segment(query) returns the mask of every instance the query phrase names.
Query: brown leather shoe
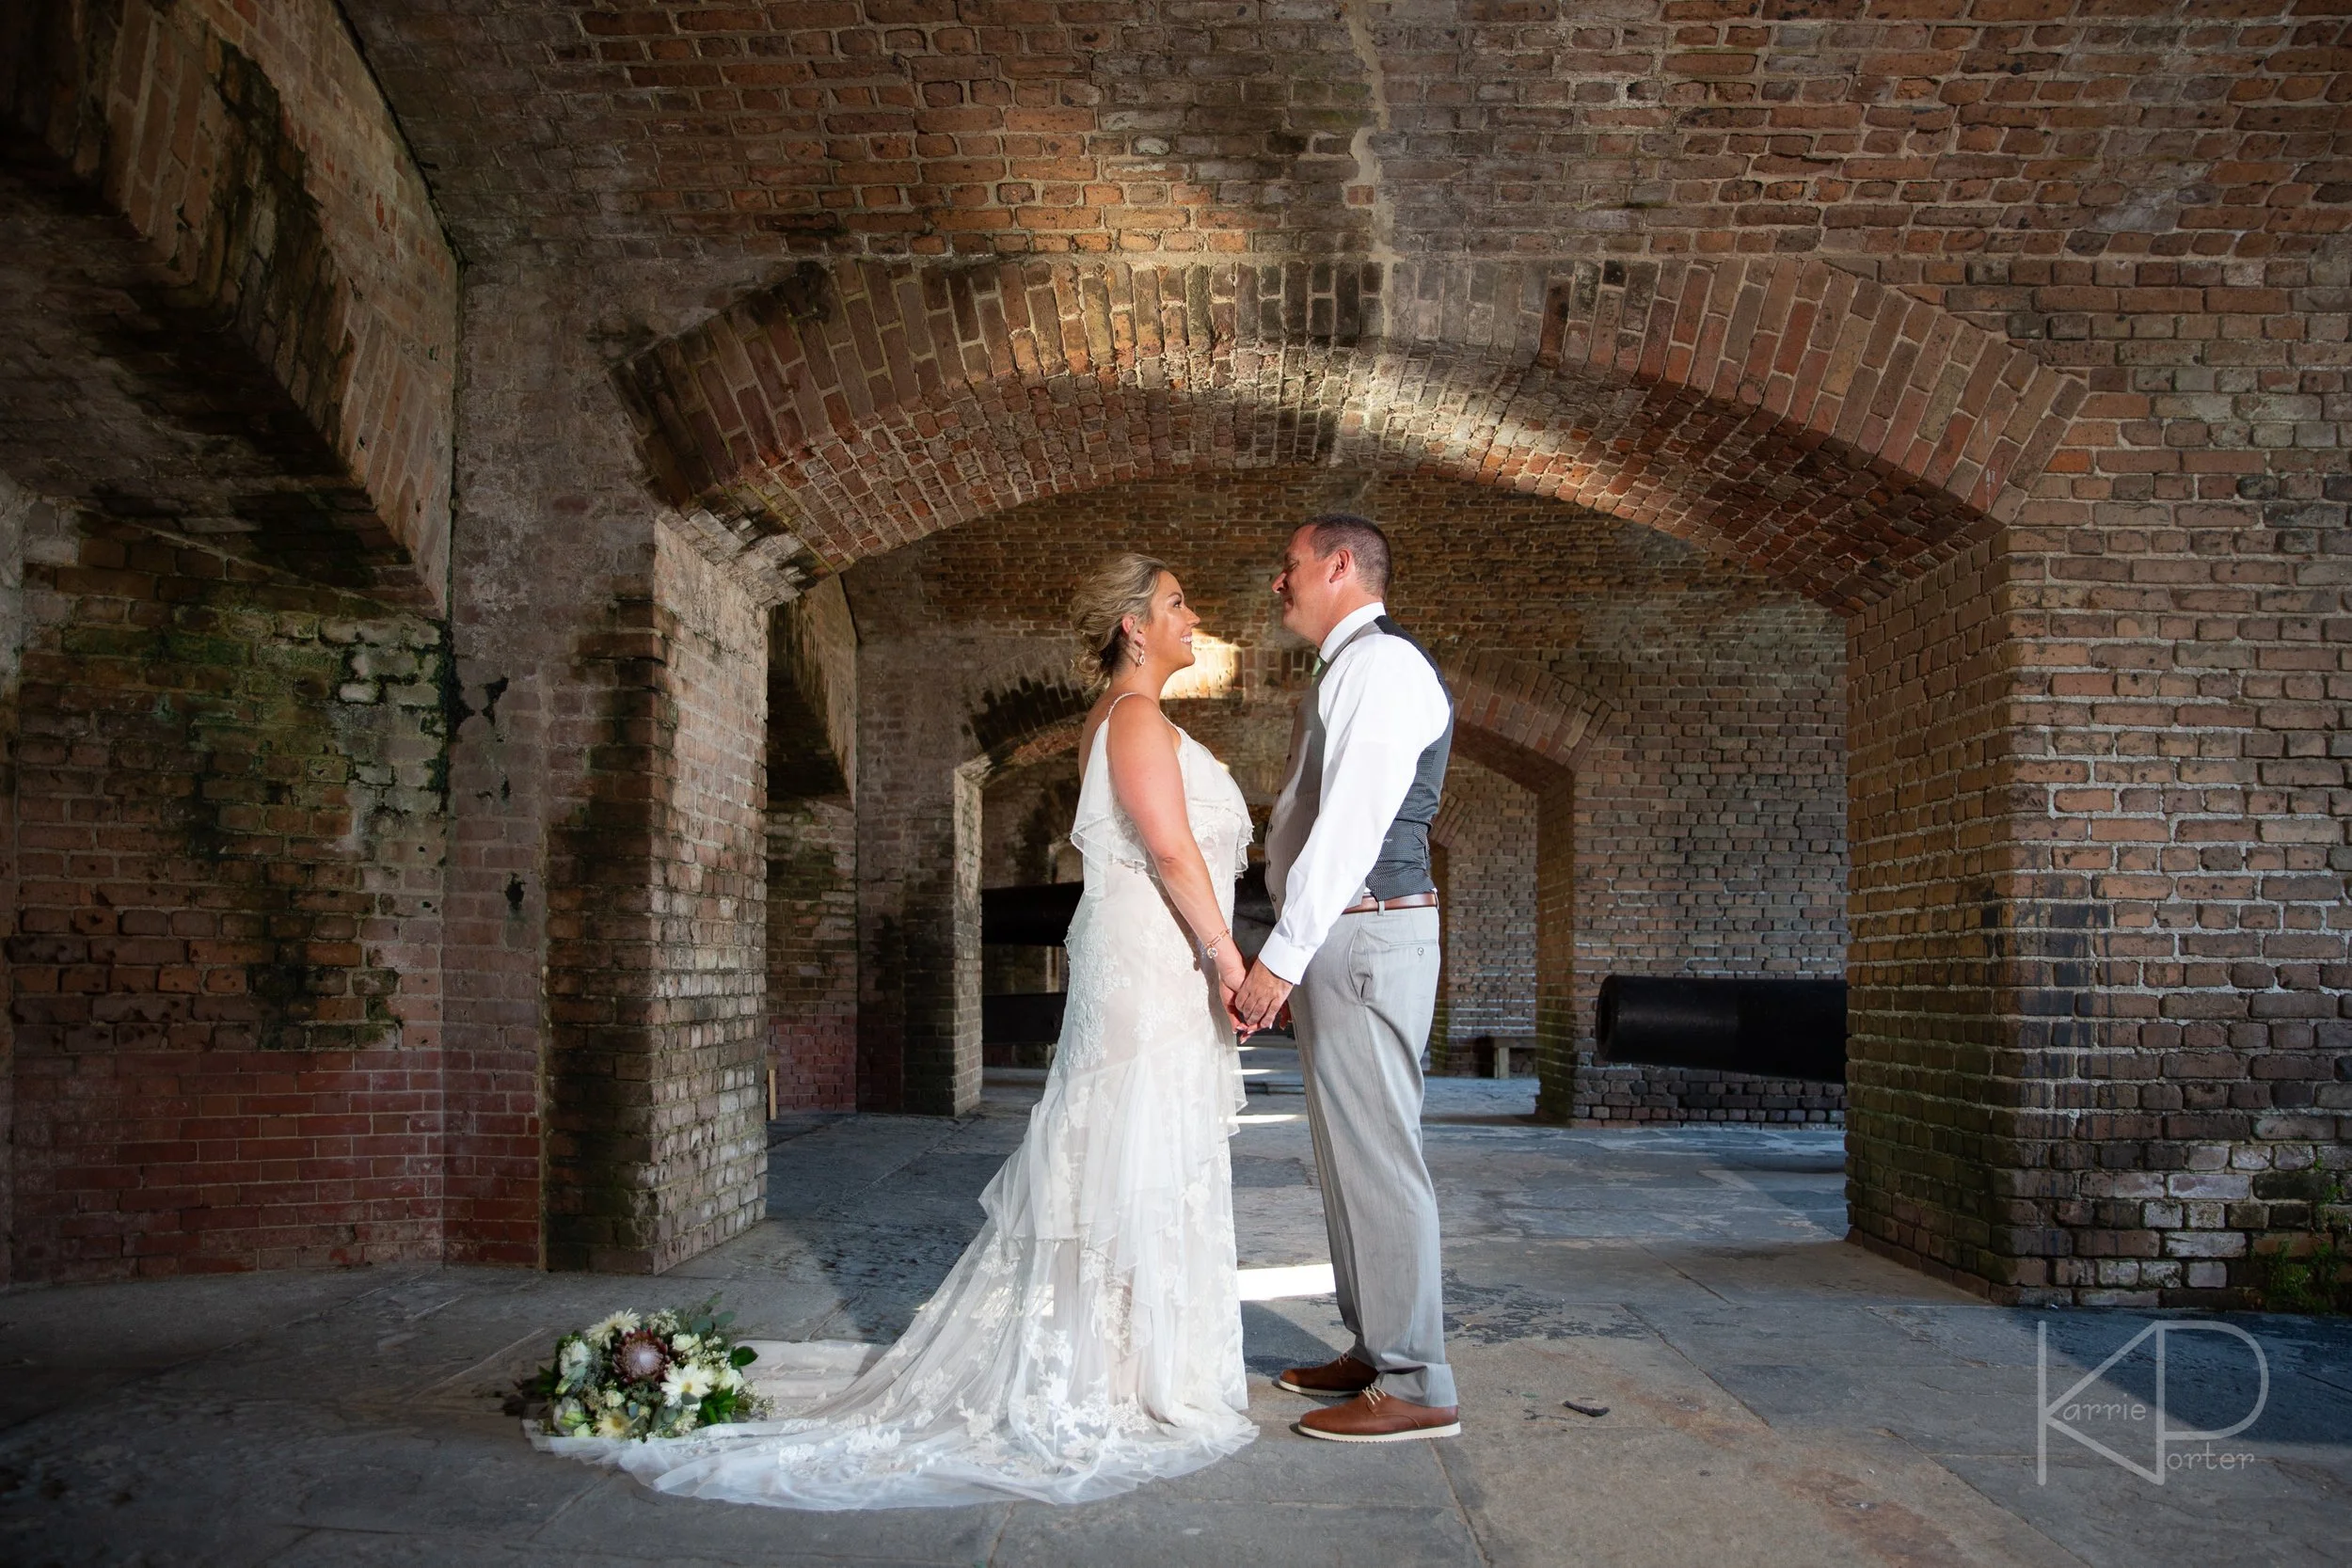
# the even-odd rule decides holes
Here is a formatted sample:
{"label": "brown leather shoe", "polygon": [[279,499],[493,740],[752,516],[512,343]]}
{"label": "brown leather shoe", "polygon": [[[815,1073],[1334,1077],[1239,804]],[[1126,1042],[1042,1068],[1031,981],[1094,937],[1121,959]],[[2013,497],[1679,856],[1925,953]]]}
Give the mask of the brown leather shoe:
{"label": "brown leather shoe", "polygon": [[1277,1387],[1295,1393],[1323,1398],[1348,1398],[1359,1394],[1375,1384],[1378,1375],[1375,1370],[1348,1355],[1343,1354],[1331,1362],[1317,1367],[1287,1369],[1276,1381]]}
{"label": "brown leather shoe", "polygon": [[1429,1407],[1384,1394],[1378,1387],[1370,1387],[1347,1402],[1309,1413],[1294,1425],[1302,1435],[1325,1440],[1359,1443],[1381,1443],[1459,1435],[1458,1407]]}

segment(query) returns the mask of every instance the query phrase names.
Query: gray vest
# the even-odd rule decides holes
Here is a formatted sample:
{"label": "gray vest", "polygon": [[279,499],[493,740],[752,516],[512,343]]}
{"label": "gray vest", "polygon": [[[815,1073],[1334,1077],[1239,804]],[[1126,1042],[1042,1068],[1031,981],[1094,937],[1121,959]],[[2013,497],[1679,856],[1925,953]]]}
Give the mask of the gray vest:
{"label": "gray vest", "polygon": [[[1406,641],[1427,661],[1448,701],[1449,720],[1445,730],[1418,758],[1414,779],[1395,817],[1385,833],[1377,859],[1366,879],[1366,891],[1383,900],[1436,891],[1428,833],[1438,809],[1453,734],[1453,699],[1435,659],[1391,617],[1383,613],[1356,633],[1333,654],[1332,662],[1358,639],[1375,630]],[[1326,733],[1318,700],[1312,692],[1301,706],[1305,722],[1299,777],[1302,788],[1320,793]]]}

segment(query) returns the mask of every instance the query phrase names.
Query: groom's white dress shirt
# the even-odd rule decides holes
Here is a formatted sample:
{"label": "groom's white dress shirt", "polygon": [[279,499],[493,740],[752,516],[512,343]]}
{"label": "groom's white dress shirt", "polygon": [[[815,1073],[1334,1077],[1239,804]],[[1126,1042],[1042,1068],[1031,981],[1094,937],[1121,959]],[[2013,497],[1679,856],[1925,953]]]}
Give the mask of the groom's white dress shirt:
{"label": "groom's white dress shirt", "polygon": [[1421,754],[1447,730],[1452,708],[1428,659],[1408,641],[1375,631],[1358,639],[1356,633],[1386,611],[1376,601],[1347,615],[1326,637],[1318,652],[1327,668],[1309,699],[1317,703],[1326,732],[1319,806],[1311,815],[1297,810],[1300,780],[1295,772],[1286,779],[1271,816],[1266,845],[1267,884],[1279,916],[1258,958],[1272,974],[1295,986],[1344,908],[1359,900],[1386,834],[1411,786]]}

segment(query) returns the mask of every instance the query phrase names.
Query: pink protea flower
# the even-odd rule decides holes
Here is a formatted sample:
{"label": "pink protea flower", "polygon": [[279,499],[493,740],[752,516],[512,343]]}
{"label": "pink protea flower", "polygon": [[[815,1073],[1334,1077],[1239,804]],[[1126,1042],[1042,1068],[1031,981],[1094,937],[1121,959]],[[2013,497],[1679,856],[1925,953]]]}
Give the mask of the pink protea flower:
{"label": "pink protea flower", "polygon": [[642,1330],[625,1336],[612,1351],[612,1362],[616,1374],[624,1383],[639,1383],[659,1380],[669,1368],[671,1357],[660,1335],[648,1330]]}

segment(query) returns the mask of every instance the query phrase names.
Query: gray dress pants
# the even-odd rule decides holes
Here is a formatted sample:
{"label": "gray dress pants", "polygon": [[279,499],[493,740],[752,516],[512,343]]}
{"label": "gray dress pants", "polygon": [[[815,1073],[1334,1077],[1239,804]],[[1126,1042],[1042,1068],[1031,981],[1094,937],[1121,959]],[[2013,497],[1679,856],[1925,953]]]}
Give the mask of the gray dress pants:
{"label": "gray dress pants", "polygon": [[1291,996],[1341,1316],[1356,1340],[1348,1354],[1377,1370],[1383,1391],[1414,1403],[1442,1407],[1457,1403],[1453,1375],[1445,1360],[1438,1216],[1435,1190],[1422,1155],[1420,1121],[1424,1088],[1420,1064],[1433,1017],[1440,963],[1438,911],[1426,908],[1341,916]]}

